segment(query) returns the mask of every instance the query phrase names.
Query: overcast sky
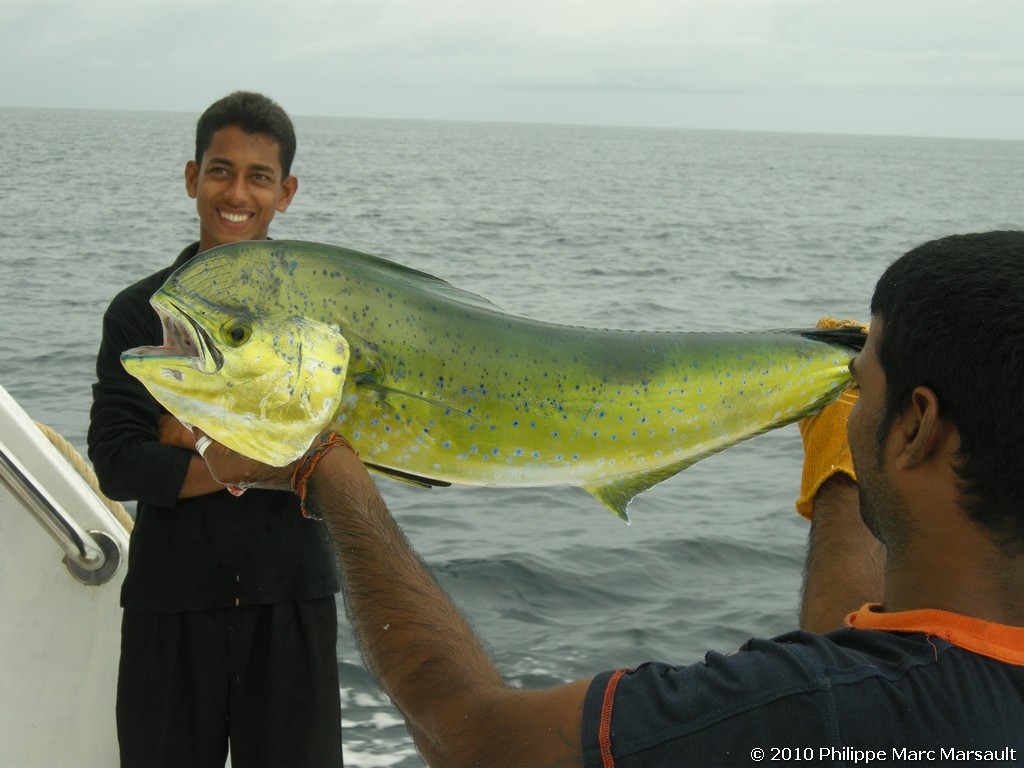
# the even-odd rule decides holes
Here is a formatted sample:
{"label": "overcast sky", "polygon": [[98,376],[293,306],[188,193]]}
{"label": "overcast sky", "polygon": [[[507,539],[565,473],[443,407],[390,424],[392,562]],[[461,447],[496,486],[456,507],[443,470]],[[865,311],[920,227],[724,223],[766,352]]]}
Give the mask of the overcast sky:
{"label": "overcast sky", "polygon": [[239,87],[264,91],[295,115],[481,120],[1024,139],[1024,0],[209,0],[4,0],[0,5],[0,105],[183,111],[197,114],[215,99]]}

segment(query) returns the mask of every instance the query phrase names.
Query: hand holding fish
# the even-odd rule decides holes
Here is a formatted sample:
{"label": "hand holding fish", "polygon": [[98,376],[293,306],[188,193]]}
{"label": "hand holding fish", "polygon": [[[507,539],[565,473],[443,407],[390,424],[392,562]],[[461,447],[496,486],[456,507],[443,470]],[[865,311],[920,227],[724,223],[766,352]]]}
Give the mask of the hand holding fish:
{"label": "hand holding fish", "polygon": [[193,427],[196,449],[206,461],[211,473],[216,480],[231,489],[237,489],[236,496],[248,488],[263,488],[277,490],[292,490],[291,481],[293,466],[274,467],[244,456],[213,440],[200,429]]}
{"label": "hand holding fish", "polygon": [[[857,481],[848,443],[846,425],[849,414],[859,394],[854,387],[842,392],[838,399],[822,410],[799,421],[805,456],[802,475],[800,496],[796,502],[797,513],[811,521],[814,516],[814,502],[820,487],[835,474],[846,474],[851,480]],[[869,326],[852,320],[836,320],[826,316],[818,321],[816,328],[854,327],[866,334],[870,331]]]}

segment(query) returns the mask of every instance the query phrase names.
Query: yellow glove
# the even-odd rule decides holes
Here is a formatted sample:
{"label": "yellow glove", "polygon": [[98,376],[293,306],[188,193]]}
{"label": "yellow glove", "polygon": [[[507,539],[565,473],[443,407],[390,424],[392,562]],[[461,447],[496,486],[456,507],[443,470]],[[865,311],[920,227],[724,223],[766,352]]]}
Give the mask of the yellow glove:
{"label": "yellow glove", "polygon": [[[813,507],[814,497],[821,485],[834,474],[841,472],[856,480],[847,437],[847,418],[859,395],[855,390],[847,389],[833,402],[817,413],[800,421],[799,426],[802,438],[805,456],[802,474],[800,495],[795,504],[798,513],[809,520],[813,518]],[[852,320],[837,321],[831,318],[822,318],[816,326],[820,328],[847,326],[860,326],[866,333],[869,327]]]}

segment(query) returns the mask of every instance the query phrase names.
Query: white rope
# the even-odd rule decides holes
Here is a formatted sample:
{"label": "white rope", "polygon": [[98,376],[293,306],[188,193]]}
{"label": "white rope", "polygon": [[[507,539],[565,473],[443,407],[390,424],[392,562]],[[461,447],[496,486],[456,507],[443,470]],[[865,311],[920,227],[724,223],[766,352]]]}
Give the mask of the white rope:
{"label": "white rope", "polygon": [[51,428],[38,422],[34,423],[69,462],[78,473],[84,479],[100,500],[104,503],[127,532],[131,532],[134,523],[122,504],[106,497],[101,491],[95,474],[92,468],[70,443],[61,435]]}

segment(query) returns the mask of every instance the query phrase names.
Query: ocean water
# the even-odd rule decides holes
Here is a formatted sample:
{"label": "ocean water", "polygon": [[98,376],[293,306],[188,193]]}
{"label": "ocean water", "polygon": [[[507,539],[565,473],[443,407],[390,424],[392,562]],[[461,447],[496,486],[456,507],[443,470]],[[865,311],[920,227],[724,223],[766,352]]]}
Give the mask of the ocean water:
{"label": "ocean water", "polygon": [[[485,296],[511,313],[573,325],[661,330],[737,330],[810,326],[823,314],[865,320],[873,282],[891,260],[924,240],[952,233],[1024,226],[1024,142],[1012,142],[535,125],[391,121],[298,117],[297,199],[272,227],[272,236],[338,244],[391,258]],[[523,686],[551,685],[651,659],[682,663],[699,660],[708,649],[729,651],[753,635],[772,635],[795,627],[806,524],[793,510],[802,456],[797,428],[790,426],[713,456],[635,500],[629,527],[577,488],[419,490],[381,479],[382,490],[409,537],[488,644],[505,676]],[[0,108],[0,161],[6,173],[0,197],[0,382],[32,416],[62,432],[83,454],[102,311],[116,291],[168,263],[198,232],[194,204],[184,193],[183,168],[191,152],[195,116],[181,114]],[[399,716],[363,669],[343,618],[337,649],[343,692],[346,763],[353,766],[421,766]]]}

